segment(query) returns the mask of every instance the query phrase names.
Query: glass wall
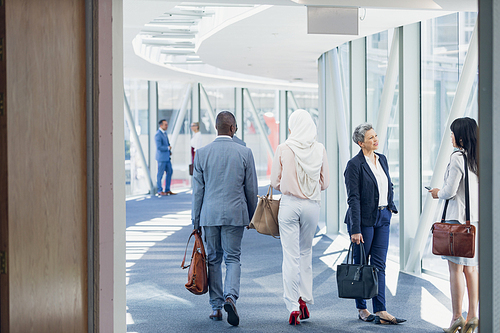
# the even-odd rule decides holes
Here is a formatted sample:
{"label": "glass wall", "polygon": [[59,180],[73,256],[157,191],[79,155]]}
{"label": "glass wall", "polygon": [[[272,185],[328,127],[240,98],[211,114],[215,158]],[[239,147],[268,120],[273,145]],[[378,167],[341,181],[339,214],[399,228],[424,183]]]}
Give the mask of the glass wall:
{"label": "glass wall", "polygon": [[[394,28],[366,37],[366,84],[367,118],[379,135],[382,140],[385,136],[384,151],[378,152],[385,155],[388,160],[390,176],[394,187],[394,204],[399,207],[399,106],[398,100],[399,94],[398,80],[396,80],[395,94],[391,97],[391,103],[390,116],[387,131],[387,135],[383,135],[377,127],[379,117],[381,112],[380,107],[387,69],[388,68],[389,56],[393,40]],[[399,215],[393,215],[391,222],[390,239],[388,257],[395,261],[399,261]]]}
{"label": "glass wall", "polygon": [[[422,22],[421,26],[422,46],[421,50],[422,68],[422,120],[421,125],[422,141],[421,162],[422,168],[422,204],[429,194],[423,188],[429,185],[431,180],[441,142],[446,145],[451,145],[451,139],[443,137],[453,101],[475,23],[478,13],[455,13]],[[422,268],[444,275],[448,275],[447,265],[443,264],[443,260],[439,257],[432,255],[431,250],[431,233],[429,233],[427,244],[422,263]],[[477,119],[477,77],[464,115]],[[438,215],[442,212],[441,204],[434,219],[438,221]]]}
{"label": "glass wall", "polygon": [[[149,134],[148,89],[148,82],[141,80],[126,80],[124,82],[124,90],[134,125],[142,147],[148,147]],[[125,156],[126,196],[145,194],[150,191],[148,176],[149,170],[144,170],[140,161],[141,157],[139,153],[138,147],[131,132],[131,125],[125,120]],[[150,153],[148,149],[143,150],[146,161],[148,161]],[[127,107],[127,103],[125,103],[125,108]]]}
{"label": "glass wall", "polygon": [[[259,180],[269,179],[272,161],[272,157],[268,152],[266,138],[270,141],[273,152],[275,151],[279,142],[279,127],[278,120],[275,116],[276,91],[272,90],[248,90],[256,112],[257,118],[255,117],[248,95],[244,100],[244,116],[243,137],[248,147],[252,149],[255,161],[256,169]],[[258,121],[262,127],[263,133],[260,131]]]}
{"label": "glass wall", "polygon": [[[169,125],[167,131],[172,148],[171,162],[173,170],[171,182],[171,190],[175,192],[183,188],[190,186],[189,165],[191,161],[190,142],[191,132],[190,128],[192,103],[192,91],[196,86],[189,88],[189,86],[177,84],[167,81],[158,81],[157,86],[158,93],[157,97],[158,109],[158,113],[157,117],[158,121],[166,119]],[[182,119],[178,119],[179,114],[182,110],[183,103],[186,105],[185,115]],[[154,144],[149,149],[156,154],[156,148]],[[177,135],[172,135],[178,125],[179,131]],[[156,173],[152,178],[156,185]],[[155,133],[159,129],[155,127]],[[165,176],[162,182],[165,183]]]}

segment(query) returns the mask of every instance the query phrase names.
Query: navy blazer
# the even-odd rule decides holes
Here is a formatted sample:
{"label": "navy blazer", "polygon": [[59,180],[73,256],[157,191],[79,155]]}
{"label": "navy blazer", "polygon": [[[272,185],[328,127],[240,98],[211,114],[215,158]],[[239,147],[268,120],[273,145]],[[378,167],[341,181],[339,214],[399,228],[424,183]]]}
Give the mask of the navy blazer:
{"label": "navy blazer", "polygon": [[159,129],[156,134],[155,137],[156,149],[157,147],[156,156],[156,160],[160,162],[166,162],[170,161],[170,157],[171,153],[169,147],[170,145],[169,140],[167,135],[163,134],[163,132]]}
{"label": "navy blazer", "polygon": [[[376,220],[378,207],[379,197],[378,185],[375,176],[371,170],[361,149],[360,152],[348,162],[344,174],[349,207],[345,217],[345,223],[349,223],[351,234],[361,233],[361,226],[367,227],[373,226]],[[388,178],[388,208],[394,213],[398,212],[393,200],[393,185],[389,173],[388,163],[386,157],[382,154],[378,154],[380,164]]]}

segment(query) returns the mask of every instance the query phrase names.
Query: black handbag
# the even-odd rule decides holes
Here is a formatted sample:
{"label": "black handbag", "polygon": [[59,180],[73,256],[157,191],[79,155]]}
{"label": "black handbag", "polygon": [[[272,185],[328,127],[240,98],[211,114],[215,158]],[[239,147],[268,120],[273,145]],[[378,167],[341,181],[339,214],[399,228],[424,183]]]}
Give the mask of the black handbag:
{"label": "black handbag", "polygon": [[[354,264],[353,253],[352,248],[354,243],[351,242],[347,256],[347,263],[343,263],[337,266],[337,275],[338,294],[339,298],[360,299],[370,299],[378,295],[378,270],[375,266],[367,264],[367,260],[362,242],[359,244],[361,252],[361,264]],[[349,256],[351,255],[350,263],[349,260]]]}

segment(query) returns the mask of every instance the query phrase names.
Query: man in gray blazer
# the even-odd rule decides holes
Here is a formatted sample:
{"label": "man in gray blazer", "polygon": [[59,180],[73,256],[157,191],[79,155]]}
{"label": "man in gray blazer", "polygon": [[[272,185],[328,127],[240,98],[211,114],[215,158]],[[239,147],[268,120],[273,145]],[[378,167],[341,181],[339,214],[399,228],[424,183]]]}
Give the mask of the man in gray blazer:
{"label": "man in gray blazer", "polygon": [[[212,306],[212,312],[209,318],[215,320],[222,320],[222,307],[227,313],[227,322],[235,327],[240,323],[235,305],[239,295],[241,268],[240,262],[241,242],[245,226],[248,226],[256,208],[258,187],[254,159],[251,150],[233,141],[232,138],[236,129],[236,123],[233,114],[227,111],[222,111],[217,115],[216,124],[218,135],[213,142],[197,150],[194,161],[192,217],[194,228],[205,231],[205,246],[208,259],[210,305]],[[221,266],[223,258],[226,266],[225,281],[223,285]]]}

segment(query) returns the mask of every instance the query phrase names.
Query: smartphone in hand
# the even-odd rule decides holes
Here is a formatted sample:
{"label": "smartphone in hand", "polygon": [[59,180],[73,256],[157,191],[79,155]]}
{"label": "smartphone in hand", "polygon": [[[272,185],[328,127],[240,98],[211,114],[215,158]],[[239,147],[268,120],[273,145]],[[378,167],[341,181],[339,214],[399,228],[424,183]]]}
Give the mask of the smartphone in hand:
{"label": "smartphone in hand", "polygon": [[428,186],[425,186],[424,188],[430,191],[432,188]]}

